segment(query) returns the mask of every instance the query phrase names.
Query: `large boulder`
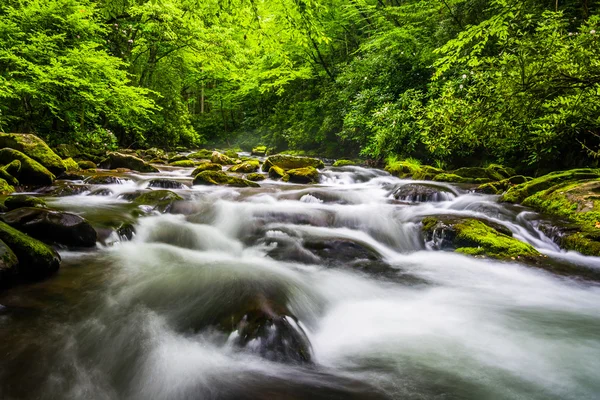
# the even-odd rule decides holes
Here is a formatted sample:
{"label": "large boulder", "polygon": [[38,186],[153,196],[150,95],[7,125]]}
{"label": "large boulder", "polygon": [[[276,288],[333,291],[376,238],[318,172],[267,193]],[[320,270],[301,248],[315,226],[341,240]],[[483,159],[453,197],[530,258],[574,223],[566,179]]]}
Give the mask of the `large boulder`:
{"label": "large boulder", "polygon": [[319,174],[316,168],[312,167],[303,167],[305,168],[300,168],[288,170],[284,176],[283,175],[283,180],[287,182],[302,183],[319,183]]}
{"label": "large boulder", "polygon": [[16,189],[5,180],[0,178],[0,194],[4,195],[13,193],[15,190]]}
{"label": "large boulder", "polygon": [[302,168],[309,167],[317,168],[320,169],[325,167],[323,161],[315,158],[305,157],[301,157],[286,155],[279,154],[277,155],[269,156],[265,161],[262,168],[266,173],[272,166],[276,166],[281,168],[285,170]]}
{"label": "large boulder", "polygon": [[229,175],[222,171],[203,171],[196,175],[193,182],[194,185],[220,185],[238,187],[259,187],[259,184],[248,180],[232,176]]}
{"label": "large boulder", "polygon": [[425,217],[422,222],[422,229],[426,243],[438,250],[451,250],[468,255],[489,257],[504,260],[511,260],[520,259],[533,261],[540,257],[539,252],[530,245],[512,237],[512,233],[502,225],[479,219],[455,216]]}
{"label": "large boulder", "polygon": [[277,166],[273,166],[268,170],[268,174],[271,179],[282,179],[286,174],[285,170]]}
{"label": "large boulder", "polygon": [[0,147],[5,147],[14,149],[19,151],[38,162],[54,174],[58,175],[66,170],[62,160],[43,140],[32,134],[0,133]]}
{"label": "large boulder", "polygon": [[1,218],[3,222],[42,241],[77,247],[91,247],[95,246],[97,238],[97,234],[95,230],[86,220],[79,216],[71,213],[49,210],[40,208],[26,207],[24,208],[19,208],[4,214]]}
{"label": "large boulder", "polygon": [[0,286],[11,280],[18,275],[18,259],[14,252],[2,241],[0,239]]}
{"label": "large boulder", "polygon": [[250,173],[254,172],[258,170],[260,165],[258,160],[249,160],[251,161],[246,161],[239,164],[235,165],[228,170],[231,172],[238,173]]}
{"label": "large boulder", "polygon": [[159,170],[136,156],[124,154],[116,152],[110,152],[107,156],[99,165],[100,168],[110,169],[125,168],[136,171],[141,172],[159,172]]}
{"label": "large boulder", "polygon": [[19,180],[15,177],[18,176],[21,169],[21,162],[18,160],[14,160],[6,165],[0,168],[0,179],[4,179],[9,184],[13,186],[19,185]]}
{"label": "large boulder", "polygon": [[195,168],[191,176],[195,177],[195,176],[201,172],[206,171],[222,171],[223,168],[221,164],[213,163],[202,163]]}
{"label": "large boulder", "polygon": [[16,160],[20,161],[21,166],[19,170],[17,178],[21,184],[30,185],[51,185],[55,179],[55,175],[42,165],[33,159],[21,152],[10,148],[0,149],[0,163],[7,164],[11,163]]}
{"label": "large boulder", "polygon": [[410,183],[410,184],[403,185],[397,188],[392,192],[392,196],[397,200],[408,202],[438,202],[451,200],[456,197],[456,194],[448,188],[431,184]]}
{"label": "large boulder", "polygon": [[63,164],[65,167],[67,171],[80,171],[81,169],[79,165],[76,161],[71,158],[65,158],[67,159],[63,159]]}
{"label": "large boulder", "polygon": [[58,253],[51,247],[38,240],[33,238],[26,234],[21,232],[7,224],[0,222],[0,239],[12,250],[19,260],[18,271],[18,275],[24,279],[35,280],[45,278],[56,272],[59,268],[61,259]]}

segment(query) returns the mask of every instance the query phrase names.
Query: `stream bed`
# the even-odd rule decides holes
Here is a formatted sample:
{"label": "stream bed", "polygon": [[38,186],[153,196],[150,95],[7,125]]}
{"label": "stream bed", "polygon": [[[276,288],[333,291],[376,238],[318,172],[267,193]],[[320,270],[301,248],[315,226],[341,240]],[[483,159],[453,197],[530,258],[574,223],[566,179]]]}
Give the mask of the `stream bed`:
{"label": "stream bed", "polygon": [[[498,203],[497,196],[475,194],[451,184],[435,183],[442,195],[429,199],[410,197],[394,198],[393,193],[414,181],[401,180],[379,170],[356,167],[325,168],[319,185],[301,185],[265,180],[258,189],[192,185],[191,168],[164,168],[153,174],[123,173],[119,184],[95,185],[77,195],[45,198],[50,207],[83,215],[102,234],[96,250],[60,250],[63,261],[58,273],[46,281],[13,287],[0,293],[0,399],[31,399],[567,399],[598,399],[600,395],[600,287],[595,281],[559,275],[515,261],[508,263],[434,250],[422,237],[420,221],[430,215],[476,216],[502,225],[547,256],[547,262],[600,274],[600,259],[562,251],[536,227],[541,217],[524,207]],[[183,186],[172,190],[184,198],[164,214],[129,202],[123,194],[144,189],[156,177],[180,182]],[[130,240],[116,233],[112,227],[129,220],[136,232]],[[132,211],[146,213],[134,218]]]}

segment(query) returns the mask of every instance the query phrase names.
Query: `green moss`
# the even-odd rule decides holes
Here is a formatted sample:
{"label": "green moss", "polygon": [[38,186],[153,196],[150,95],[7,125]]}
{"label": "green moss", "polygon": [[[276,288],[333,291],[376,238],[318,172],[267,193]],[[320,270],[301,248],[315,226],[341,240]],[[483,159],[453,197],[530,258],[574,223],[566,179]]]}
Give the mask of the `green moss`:
{"label": "green moss", "polygon": [[576,169],[572,170],[555,172],[533,179],[529,181],[510,188],[502,197],[500,201],[515,203],[520,203],[530,196],[538,192],[546,190],[560,183],[588,179],[595,179],[600,177],[600,170],[596,169]]}
{"label": "green moss", "polygon": [[257,183],[244,179],[232,176],[229,175],[222,171],[203,171],[196,175],[193,182],[194,185],[219,185],[239,187],[260,187]]}
{"label": "green moss", "polygon": [[260,166],[260,164],[258,160],[252,160],[250,161],[242,162],[242,163],[234,166],[229,169],[230,172],[250,173],[258,170]]}
{"label": "green moss", "polygon": [[190,160],[187,156],[178,154],[168,159],[168,163],[171,164],[175,162],[181,161]]}
{"label": "green moss", "polygon": [[246,179],[255,182],[265,180],[266,178],[263,174],[259,173],[250,173],[245,176]]}
{"label": "green moss", "polygon": [[144,193],[134,199],[134,204],[141,205],[150,205],[160,209],[163,211],[167,209],[172,203],[179,200],[183,200],[183,198],[175,193],[169,190],[152,190],[152,191]]}
{"label": "green moss", "polygon": [[21,164],[18,179],[22,184],[31,185],[51,185],[55,178],[55,176],[46,168],[36,161],[19,151],[9,148],[0,149],[0,163],[8,164],[15,160],[19,160]]}
{"label": "green moss", "polygon": [[415,172],[412,177],[412,179],[417,180],[434,180],[434,178],[438,175],[443,173],[444,171],[442,169],[436,168],[428,165],[424,165],[422,166],[421,166],[419,171]]}
{"label": "green moss", "polygon": [[400,178],[407,178],[411,177],[415,174],[421,172],[421,165],[407,161],[396,161],[389,164],[384,169],[391,174]]}
{"label": "green moss", "polygon": [[282,179],[287,182],[302,183],[319,183],[319,174],[316,168],[312,167],[307,167],[303,168],[300,168],[288,170]]}
{"label": "green moss", "polygon": [[516,171],[512,168],[503,166],[498,164],[491,164],[486,167],[487,170],[494,171],[494,172],[499,174],[502,178],[508,178],[516,175]]}
{"label": "green moss", "polygon": [[[460,248],[464,254],[466,248],[471,248],[478,249],[478,254],[484,254],[490,257],[502,259],[525,257],[535,257],[540,255],[538,251],[528,244],[520,241],[514,238],[499,232],[493,228],[488,226],[480,221],[472,219],[467,219],[455,225],[457,233],[455,240],[457,247],[457,252]],[[469,250],[473,252],[476,250]]]}
{"label": "green moss", "polygon": [[60,157],[42,140],[36,136],[31,134],[0,133],[0,147],[8,147],[19,151],[36,161],[55,174],[60,174],[66,170]]}
{"label": "green moss", "polygon": [[477,187],[476,191],[481,193],[490,194],[501,194],[509,189],[513,186],[517,184],[521,184],[527,182],[529,178],[519,175],[518,175],[496,182],[486,183]]}
{"label": "green moss", "polygon": [[277,166],[273,166],[269,169],[268,173],[270,178],[273,179],[280,179],[284,177],[286,175],[285,170]]}
{"label": "green moss", "polygon": [[276,166],[285,170],[303,168],[307,167],[320,168],[324,168],[324,164],[323,161],[315,158],[305,157],[299,157],[281,154],[277,154],[279,155],[269,156],[265,161],[262,168],[265,172],[269,170],[272,166]]}
{"label": "green moss", "polygon": [[77,163],[80,168],[84,170],[91,169],[96,169],[97,167],[95,163],[91,161],[85,160],[80,160],[82,161],[78,161]]}
{"label": "green moss", "polygon": [[225,156],[226,156],[232,159],[236,159],[239,157],[238,152],[243,151],[240,149],[228,149],[222,152]]}
{"label": "green moss", "polygon": [[182,160],[178,161],[172,162],[170,164],[171,166],[180,167],[187,167],[191,168],[196,166],[195,162],[191,160]]}
{"label": "green moss", "polygon": [[21,169],[21,162],[18,160],[14,160],[7,165],[0,168],[0,178],[6,181],[9,185],[14,186],[19,185],[19,180],[14,176],[18,176]]}
{"label": "green moss", "polygon": [[201,163],[193,171],[191,176],[195,177],[195,176],[201,172],[206,171],[221,171],[222,169],[222,165],[214,163]]}
{"label": "green moss", "polygon": [[29,279],[40,279],[48,276],[57,271],[60,265],[60,257],[56,251],[49,246],[11,227],[4,222],[0,222],[0,240],[7,244],[16,255],[19,261],[19,275]]}
{"label": "green moss", "polygon": [[71,158],[67,158],[63,160],[63,164],[67,171],[80,171],[81,169],[78,163]]}
{"label": "green moss", "polygon": [[252,149],[251,154],[253,155],[257,155],[262,156],[266,155],[267,151],[267,147],[262,145],[261,146],[257,146]]}

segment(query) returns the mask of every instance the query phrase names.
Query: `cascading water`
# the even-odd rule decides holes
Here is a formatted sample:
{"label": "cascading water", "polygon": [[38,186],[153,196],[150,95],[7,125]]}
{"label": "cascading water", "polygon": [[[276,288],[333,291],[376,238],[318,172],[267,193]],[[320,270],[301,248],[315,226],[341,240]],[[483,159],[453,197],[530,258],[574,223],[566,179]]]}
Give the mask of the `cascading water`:
{"label": "cascading water", "polygon": [[[125,181],[89,186],[78,195],[48,199],[53,207],[79,212],[98,226],[124,220],[134,223],[135,234],[129,242],[113,235],[92,252],[62,252],[63,265],[58,275],[50,280],[0,293],[0,398],[9,399],[557,399],[596,399],[600,393],[600,288],[595,283],[563,277],[519,263],[504,263],[435,250],[435,243],[424,243],[419,222],[426,216],[442,214],[479,217],[501,225],[548,256],[548,261],[583,269],[600,269],[600,259],[562,251],[535,226],[539,216],[524,208],[500,204],[494,196],[474,194],[451,185],[399,180],[381,171],[356,167],[326,168],[320,185],[294,185],[266,180],[259,188],[239,189],[191,186],[190,170],[168,169],[159,174],[130,174]],[[170,188],[186,199],[167,213],[131,218],[132,205],[122,194],[150,186]],[[168,179],[181,185],[155,179]]]}

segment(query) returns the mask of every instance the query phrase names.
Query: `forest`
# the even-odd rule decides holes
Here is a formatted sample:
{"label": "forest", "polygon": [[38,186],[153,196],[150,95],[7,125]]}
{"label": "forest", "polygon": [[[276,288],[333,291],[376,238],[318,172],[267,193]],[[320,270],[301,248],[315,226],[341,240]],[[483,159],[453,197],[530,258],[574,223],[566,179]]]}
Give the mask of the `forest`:
{"label": "forest", "polygon": [[0,132],[35,133],[50,144],[69,143],[100,149],[161,147],[166,149],[223,146],[248,149],[261,144],[274,150],[329,157],[358,157],[378,163],[409,158],[441,168],[499,163],[533,174],[569,167],[595,166],[600,155],[600,19],[596,0],[73,0],[4,0],[0,6]]}

